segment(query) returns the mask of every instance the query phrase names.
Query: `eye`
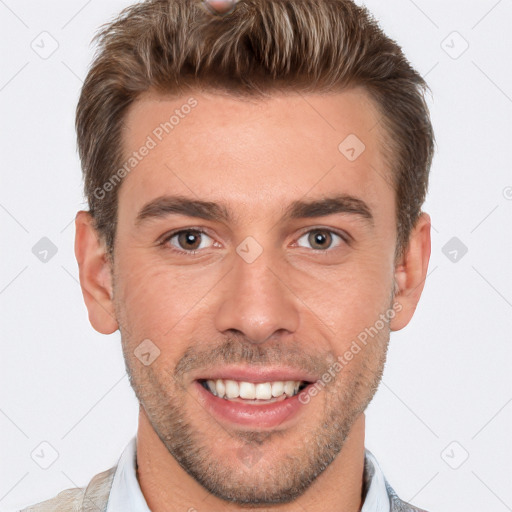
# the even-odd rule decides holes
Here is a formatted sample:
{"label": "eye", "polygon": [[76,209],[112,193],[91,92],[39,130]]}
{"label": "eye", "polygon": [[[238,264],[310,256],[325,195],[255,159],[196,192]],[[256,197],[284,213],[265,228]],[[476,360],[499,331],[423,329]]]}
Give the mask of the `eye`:
{"label": "eye", "polygon": [[198,250],[212,246],[211,242],[209,246],[204,240],[205,237],[211,241],[214,241],[205,232],[199,229],[186,229],[171,233],[162,240],[162,244],[164,245],[168,243],[172,246],[172,250],[177,252],[194,254]]}
{"label": "eye", "polygon": [[[202,250],[214,246],[220,246],[203,230],[199,228],[189,228],[172,232],[165,236],[160,243],[163,247],[170,245],[171,251],[181,254],[193,255]],[[330,249],[349,243],[345,236],[337,233],[332,230],[324,228],[315,228],[306,232],[296,240],[298,245],[304,247],[300,242],[305,239],[313,250],[321,252],[325,252]]]}
{"label": "eye", "polygon": [[326,229],[322,228],[317,228],[308,231],[297,240],[298,244],[301,240],[305,239],[308,244],[315,250],[324,251],[331,248],[333,244],[338,238],[339,242],[335,247],[339,246],[346,242],[345,238],[339,234],[337,234],[331,230]]}

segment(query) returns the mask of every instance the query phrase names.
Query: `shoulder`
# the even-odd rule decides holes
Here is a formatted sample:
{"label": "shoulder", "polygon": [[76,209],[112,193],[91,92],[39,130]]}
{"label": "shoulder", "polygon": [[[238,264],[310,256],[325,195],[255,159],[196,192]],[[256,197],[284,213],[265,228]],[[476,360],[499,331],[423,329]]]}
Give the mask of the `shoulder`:
{"label": "shoulder", "polygon": [[85,488],[75,488],[73,489],[68,489],[61,492],[54,498],[35,504],[21,510],[20,512],[48,512],[58,510],[73,512],[80,511],[84,496]]}
{"label": "shoulder", "polygon": [[418,508],[404,501],[399,498],[394,490],[388,482],[385,482],[388,495],[390,500],[391,508],[390,507],[391,512],[427,512],[426,510]]}
{"label": "shoulder", "polygon": [[53,512],[57,510],[60,512],[86,512],[93,511],[98,512],[105,511],[113,479],[117,466],[115,466],[107,470],[94,476],[86,487],[68,489],[61,492],[53,498],[30,506],[19,511],[20,512]]}

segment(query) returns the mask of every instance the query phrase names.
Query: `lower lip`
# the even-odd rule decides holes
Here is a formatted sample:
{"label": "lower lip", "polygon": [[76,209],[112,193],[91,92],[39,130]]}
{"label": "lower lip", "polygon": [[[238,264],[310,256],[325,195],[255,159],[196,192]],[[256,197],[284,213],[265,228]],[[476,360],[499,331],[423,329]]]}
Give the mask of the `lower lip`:
{"label": "lower lip", "polygon": [[211,413],[222,421],[247,426],[265,428],[273,428],[286,423],[298,416],[299,411],[304,408],[304,404],[300,402],[299,397],[304,391],[307,391],[307,387],[299,393],[294,396],[278,402],[257,404],[248,404],[232,401],[218,397],[207,391],[199,381],[195,381],[200,403]]}

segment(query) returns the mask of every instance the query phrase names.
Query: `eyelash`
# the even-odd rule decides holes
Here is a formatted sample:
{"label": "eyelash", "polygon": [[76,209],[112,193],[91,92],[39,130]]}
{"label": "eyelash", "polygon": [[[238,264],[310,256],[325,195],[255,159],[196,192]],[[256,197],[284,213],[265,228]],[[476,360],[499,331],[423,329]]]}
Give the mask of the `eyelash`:
{"label": "eyelash", "polygon": [[[203,234],[211,238],[213,238],[204,229],[192,227],[190,228],[176,230],[167,234],[158,244],[174,253],[181,255],[193,256],[200,252],[202,249],[190,251],[179,250],[174,247],[167,245],[172,238],[184,232],[193,232],[197,234]],[[301,238],[305,235],[313,231],[324,231],[336,235],[341,238],[342,242],[348,245],[351,245],[351,241],[349,235],[330,228],[318,227],[310,227],[303,231],[302,231],[297,240]],[[334,247],[333,249],[329,248],[324,250],[318,249],[310,249],[316,254],[321,253],[325,254],[338,247]]]}

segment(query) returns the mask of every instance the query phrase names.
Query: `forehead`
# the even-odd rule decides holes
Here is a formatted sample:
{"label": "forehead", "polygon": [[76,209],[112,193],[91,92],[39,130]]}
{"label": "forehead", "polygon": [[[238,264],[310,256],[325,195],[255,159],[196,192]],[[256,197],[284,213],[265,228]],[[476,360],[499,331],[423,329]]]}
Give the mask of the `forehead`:
{"label": "forehead", "polygon": [[125,162],[132,161],[119,193],[120,211],[123,205],[135,213],[145,202],[162,195],[181,195],[230,205],[234,209],[242,209],[245,217],[260,213],[266,208],[279,208],[306,194],[315,197],[334,192],[360,197],[371,203],[387,193],[393,203],[393,193],[387,185],[389,173],[383,153],[384,141],[377,108],[366,92],[358,88],[337,93],[321,94],[280,93],[264,100],[256,99],[244,100],[214,93],[196,92],[177,97],[146,93],[131,105],[124,119],[123,146]]}

